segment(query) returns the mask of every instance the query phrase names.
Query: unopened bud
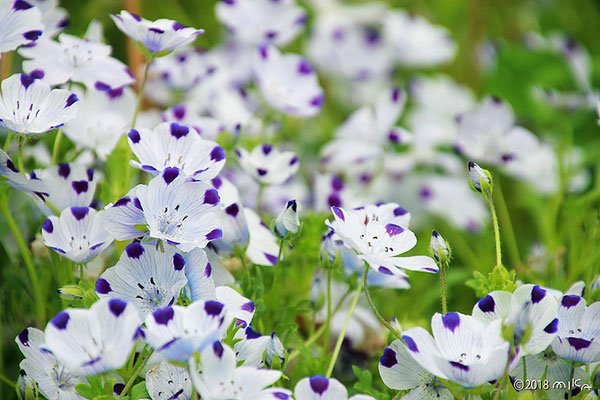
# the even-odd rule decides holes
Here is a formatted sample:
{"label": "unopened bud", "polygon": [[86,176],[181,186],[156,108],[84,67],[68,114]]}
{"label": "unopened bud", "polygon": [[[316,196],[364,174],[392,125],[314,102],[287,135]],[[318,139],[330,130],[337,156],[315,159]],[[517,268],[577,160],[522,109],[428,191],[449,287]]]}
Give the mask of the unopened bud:
{"label": "unopened bud", "polygon": [[[270,339],[267,346],[265,357],[265,362],[270,369],[273,364],[278,364],[283,367],[285,360],[285,350],[282,343],[276,333],[272,332]],[[278,362],[274,363],[275,356]]]}
{"label": "unopened bud", "polygon": [[468,165],[470,181],[470,185],[472,189],[478,192],[483,193],[488,193],[491,189],[492,178],[490,172],[481,168],[479,165],[474,162],[469,162]]}
{"label": "unopened bud", "polygon": [[448,243],[435,229],[432,233],[430,245],[431,246],[431,250],[436,261],[443,263],[445,263],[449,260],[450,256],[450,248]]}
{"label": "unopened bud", "polygon": [[61,298],[69,300],[80,300],[84,298],[85,294],[83,289],[77,285],[67,285],[58,289],[58,292]]}
{"label": "unopened bud", "polygon": [[289,200],[284,208],[277,217],[275,222],[274,229],[276,235],[280,238],[286,237],[288,233],[294,234],[298,232],[300,225],[298,214],[300,206],[300,203],[295,200]]}

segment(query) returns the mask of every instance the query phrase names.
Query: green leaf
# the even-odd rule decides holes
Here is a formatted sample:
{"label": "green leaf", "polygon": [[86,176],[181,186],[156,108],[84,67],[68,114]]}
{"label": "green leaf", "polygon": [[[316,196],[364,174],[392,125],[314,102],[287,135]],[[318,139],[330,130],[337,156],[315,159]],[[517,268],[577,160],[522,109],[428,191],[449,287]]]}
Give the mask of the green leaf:
{"label": "green leaf", "polygon": [[133,387],[131,391],[131,400],[138,400],[144,398],[150,398],[150,396],[146,388],[145,382],[140,382]]}

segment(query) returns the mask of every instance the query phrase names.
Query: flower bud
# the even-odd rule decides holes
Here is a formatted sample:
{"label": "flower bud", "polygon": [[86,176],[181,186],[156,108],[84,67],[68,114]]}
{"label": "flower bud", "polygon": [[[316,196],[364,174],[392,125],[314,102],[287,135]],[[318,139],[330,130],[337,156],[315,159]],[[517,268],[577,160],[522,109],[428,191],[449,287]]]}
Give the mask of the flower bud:
{"label": "flower bud", "polygon": [[85,294],[84,290],[80,286],[76,285],[67,285],[58,289],[58,292],[61,298],[68,300],[80,300],[84,298]]}
{"label": "flower bud", "polygon": [[472,189],[478,192],[486,193],[491,190],[491,186],[492,180],[490,172],[481,168],[479,165],[474,162],[469,162],[468,165],[470,181],[470,185]]}
{"label": "flower bud", "polygon": [[[275,332],[272,332],[270,339],[268,343],[265,355],[265,362],[270,369],[273,364],[279,364],[279,366],[283,366],[285,361],[285,350],[279,338]],[[273,363],[275,356],[277,356],[277,362]]]}
{"label": "flower bud", "polygon": [[449,260],[450,256],[450,250],[448,242],[435,230],[432,233],[430,245],[431,246],[431,250],[436,261],[443,263],[445,263]]}
{"label": "flower bud", "polygon": [[300,224],[298,213],[300,207],[300,203],[295,200],[289,200],[284,208],[277,217],[274,226],[274,230],[276,234],[279,238],[283,238],[287,236],[288,232],[294,234],[298,232]]}

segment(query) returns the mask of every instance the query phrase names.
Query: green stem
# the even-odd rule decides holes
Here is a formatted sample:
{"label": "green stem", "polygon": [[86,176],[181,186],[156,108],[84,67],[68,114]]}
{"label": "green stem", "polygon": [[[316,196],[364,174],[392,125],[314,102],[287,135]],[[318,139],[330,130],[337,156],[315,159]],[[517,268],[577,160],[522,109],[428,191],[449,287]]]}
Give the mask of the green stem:
{"label": "green stem", "polygon": [[141,109],[141,105],[143,100],[143,95],[148,76],[149,68],[153,60],[153,57],[148,58],[146,63],[142,80],[139,91],[135,109],[131,125],[131,129],[135,128],[138,115]]}
{"label": "green stem", "polygon": [[504,385],[505,382],[508,375],[510,364],[514,356],[514,349],[511,347],[504,370],[503,374],[496,388],[496,392],[494,396],[493,400],[497,400],[499,399],[503,389]]}
{"label": "green stem", "polygon": [[14,134],[13,132],[9,130],[8,133],[7,137],[4,144],[3,150],[6,152],[8,152]]}
{"label": "green stem", "polygon": [[23,134],[19,134],[17,138],[18,147],[17,158],[18,167],[23,175],[27,175],[25,173],[24,167],[23,156],[23,146],[26,140],[26,136]]}
{"label": "green stem", "polygon": [[332,315],[331,287],[332,272],[331,268],[328,269],[327,284],[327,317],[325,325],[325,335],[323,343],[323,354],[326,354],[329,343],[330,331],[330,326]]}
{"label": "green stem", "polygon": [[82,283],[84,279],[84,266],[83,264],[79,264],[80,280]]}
{"label": "green stem", "polygon": [[51,162],[52,165],[56,165],[58,161],[59,152],[60,144],[63,134],[62,133],[63,128],[62,127],[57,130],[57,131],[53,146],[53,148]]}
{"label": "green stem", "polygon": [[568,400],[571,400],[572,398],[572,385],[574,378],[575,364],[574,360],[571,364],[570,377],[568,385],[567,383],[568,393]]}
{"label": "green stem", "polygon": [[[328,325],[324,324],[304,342],[304,347],[309,347],[313,345],[325,332]],[[344,295],[340,301],[336,306],[332,313],[333,314],[337,313],[348,296],[351,292],[350,288]],[[298,357],[300,355],[300,351],[296,349],[289,356],[286,365],[290,365],[291,361]]]}
{"label": "green stem", "polygon": [[491,215],[494,232],[495,239],[496,255],[496,265],[502,265],[500,232],[499,229],[498,220],[493,200],[490,194],[483,195],[488,203]]}
{"label": "green stem", "polygon": [[370,268],[368,264],[365,264],[365,269],[363,273],[362,285],[364,289],[367,300],[373,312],[381,324],[386,327],[389,331],[391,333],[398,339],[404,342],[402,338],[400,333],[393,327],[392,327],[390,323],[381,316],[371,298],[368,287],[368,279],[367,279],[369,268]]}
{"label": "green stem", "polygon": [[444,262],[439,262],[438,265],[440,270],[441,290],[442,315],[443,314],[444,316],[447,312],[447,308],[446,287],[446,267]]}
{"label": "green stem", "polygon": [[259,183],[259,187],[257,197],[256,199],[255,210],[256,213],[259,214],[262,197],[264,189],[264,185],[261,183]]}
{"label": "green stem", "polygon": [[24,240],[8,206],[8,194],[7,198],[2,200],[0,208],[13,235],[16,241],[27,270],[31,284],[33,293],[32,294],[37,315],[38,323],[40,327],[44,326],[46,319],[45,301],[42,295],[42,290],[28,246]]}
{"label": "green stem", "polygon": [[523,382],[527,382],[527,370],[526,357],[525,355],[522,359],[523,369]]}
{"label": "green stem", "polygon": [[16,384],[2,374],[0,374],[0,382],[2,382],[14,388]]}
{"label": "green stem", "polygon": [[507,205],[500,186],[498,180],[494,182],[494,193],[496,196],[496,200],[498,207],[498,216],[503,229],[503,233],[508,249],[508,253],[514,266],[521,266],[521,260],[515,234]]}
{"label": "green stem", "polygon": [[141,360],[139,364],[134,371],[120,395],[117,400],[124,398],[128,393],[133,385],[136,379],[142,370],[143,369],[154,352],[154,349],[151,349],[143,360]]}
{"label": "green stem", "polygon": [[360,294],[362,290],[362,286],[359,285],[357,289],[354,297],[351,304],[343,327],[339,335],[335,346],[333,355],[330,361],[326,374],[327,378],[331,377],[336,362],[348,327],[353,313],[358,301]]}

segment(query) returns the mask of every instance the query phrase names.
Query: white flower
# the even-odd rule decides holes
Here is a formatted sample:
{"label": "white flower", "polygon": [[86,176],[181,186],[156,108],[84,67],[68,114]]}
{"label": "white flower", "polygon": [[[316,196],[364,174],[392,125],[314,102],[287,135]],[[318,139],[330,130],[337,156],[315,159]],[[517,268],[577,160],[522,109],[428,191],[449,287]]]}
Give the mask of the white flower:
{"label": "white flower", "polygon": [[239,41],[253,45],[260,45],[269,43],[279,46],[284,46],[296,37],[304,27],[306,20],[306,13],[302,8],[296,5],[295,0],[274,1],[270,0],[222,0],[215,5],[217,19],[225,26],[229,33]]}
{"label": "white flower", "polygon": [[548,388],[546,392],[549,399],[554,400],[563,400],[568,397],[569,388],[573,390],[572,396],[575,396],[575,390],[580,389],[572,384],[570,388],[561,385],[573,381],[580,380],[580,382],[588,382],[589,376],[583,367],[576,367],[573,372],[573,376],[571,376],[571,368],[572,366],[570,362],[558,356],[549,349],[547,351],[534,355],[527,355],[516,364],[510,371],[511,379],[519,379],[523,380],[524,374],[524,363],[526,366],[526,378],[531,381],[535,381],[548,382]]}
{"label": "white flower", "polygon": [[51,89],[50,86],[31,76],[23,74],[16,74],[2,81],[2,98],[0,102],[0,125],[17,133],[26,134],[47,132],[60,126],[75,117],[78,107],[76,95],[67,90],[59,89]]}
{"label": "white flower", "polygon": [[276,218],[274,226],[274,230],[278,237],[282,238],[286,237],[288,233],[296,234],[300,227],[300,223],[298,215],[299,211],[300,204],[295,200],[290,200]]}
{"label": "white flower", "polygon": [[[549,295],[546,290],[536,285],[529,284],[518,287],[513,293],[503,291],[493,291],[483,298],[474,306],[472,314],[474,318],[487,323],[496,320],[504,320],[504,326],[513,325],[515,344],[520,344],[526,354],[536,354],[545,350],[554,340],[559,325],[558,312],[558,304],[554,296]],[[528,329],[531,333],[526,342],[521,343],[523,336]]]}
{"label": "white flower", "polygon": [[79,395],[75,388],[77,384],[85,382],[84,377],[72,371],[57,360],[53,353],[45,349],[45,337],[43,332],[35,328],[27,328],[19,334],[15,340],[25,358],[18,366],[26,373],[26,375],[36,383],[41,394],[51,400],[83,400],[84,398]]}
{"label": "white flower", "polygon": [[146,388],[152,400],[166,400],[170,399],[185,400],[189,400],[192,395],[192,384],[187,369],[182,367],[173,365],[164,361],[151,369],[146,374]]}
{"label": "white flower", "polygon": [[279,360],[279,365],[283,366],[285,359],[285,351],[279,338],[274,331],[269,335],[261,335],[248,326],[243,331],[244,333],[241,340],[234,345],[237,361],[243,361],[243,366],[251,366],[259,368],[265,364],[270,368],[276,355]]}
{"label": "white flower", "polygon": [[588,364],[600,361],[600,302],[596,302],[587,307],[585,299],[576,295],[566,295],[562,297],[560,306],[558,310],[558,316],[559,320],[557,336],[552,343],[552,350],[557,354],[566,359],[583,363]]}
{"label": "white flower", "polygon": [[157,350],[155,354],[158,359],[184,362],[197,351],[201,351],[215,341],[223,337],[230,324],[231,318],[225,306],[221,303],[213,300],[205,301],[199,300],[186,307],[174,305],[157,310],[147,316],[145,320],[144,336],[147,342]]}
{"label": "white flower", "polygon": [[157,175],[167,168],[172,167],[178,168],[187,175],[199,180],[206,181],[215,177],[225,164],[225,151],[216,143],[202,138],[197,131],[175,122],[166,122],[159,125],[152,131],[147,129],[133,129],[128,133],[129,145],[139,161],[130,161],[131,165]]}
{"label": "white flower", "polygon": [[179,297],[181,290],[187,283],[185,272],[186,263],[183,256],[170,247],[166,248],[164,252],[159,251],[152,245],[135,242],[127,246],[116,265],[103,272],[96,282],[95,289],[99,296],[122,299],[136,306],[143,316],[156,310],[173,304]]}
{"label": "white flower", "polygon": [[[134,111],[136,98],[132,88],[119,88],[103,90],[88,89],[80,95],[80,106],[76,117],[64,125],[63,132],[68,138],[77,144],[78,148],[93,150],[103,161],[112,152],[121,136],[125,134],[130,127]],[[74,90],[78,93],[82,92]]]}
{"label": "white flower", "polygon": [[249,238],[248,246],[246,250],[246,253],[249,259],[255,264],[260,265],[272,266],[278,263],[277,255],[279,252],[279,245],[278,245],[275,237],[271,231],[260,219],[260,218],[252,209],[244,208],[245,218],[248,224]]}
{"label": "white flower", "polygon": [[203,299],[216,299],[215,284],[213,277],[213,267],[209,262],[206,253],[203,249],[196,248],[185,255],[185,275],[187,279],[187,284],[184,290],[185,296],[193,301]]}
{"label": "white flower", "polygon": [[42,22],[42,16],[38,8],[26,1],[22,0],[0,0],[0,54],[6,52],[14,50],[18,47],[36,40],[41,36],[45,26]]}
{"label": "white flower", "polygon": [[449,62],[454,58],[457,50],[457,46],[450,34],[445,28],[432,25],[422,17],[402,11],[397,11],[386,14],[384,21],[384,32],[388,40],[395,48],[395,52],[396,58],[401,65],[409,67],[424,67],[435,66]]}
{"label": "white flower", "polygon": [[381,160],[384,144],[398,140],[393,137],[396,131],[393,127],[403,111],[406,101],[406,94],[401,88],[393,88],[382,91],[373,105],[364,106],[353,112],[336,130],[335,139],[324,147],[321,154],[323,162],[329,171],[342,173],[352,168]]}
{"label": "white flower", "polygon": [[437,378],[421,366],[413,359],[409,350],[400,340],[394,340],[389,347],[385,348],[382,356],[379,362],[379,372],[385,385],[396,390],[410,390],[409,394],[401,397],[406,400],[452,400],[453,397],[451,393]]}
{"label": "white flower", "polygon": [[291,399],[291,392],[287,389],[267,387],[275,383],[281,376],[281,371],[260,369],[245,366],[237,367],[235,354],[231,348],[217,341],[207,346],[202,352],[200,359],[201,374],[194,358],[190,358],[189,362],[190,374],[193,383],[203,400],[226,400],[230,399],[243,400],[256,400],[277,399],[284,400]]}
{"label": "white flower", "polygon": [[27,1],[40,11],[42,15],[42,20],[44,27],[44,37],[53,37],[64,29],[68,27],[69,23],[67,12],[65,9],[58,6],[58,0],[29,0]]}
{"label": "white flower", "polygon": [[88,375],[92,375],[120,368],[124,365],[130,355],[141,321],[136,308],[132,305],[117,299],[102,299],[93,304],[90,309],[69,309],[62,311],[53,318],[47,326],[45,331],[46,347],[55,354],[58,360],[75,371]]}
{"label": "white flower", "polygon": [[[86,207],[90,206],[93,200],[95,190],[98,179],[93,170],[82,165],[73,163],[62,163],[55,166],[51,166],[41,170],[33,170],[30,175],[31,179],[41,181],[43,188],[43,200],[52,204],[57,210],[61,210],[71,207]],[[49,208],[40,201],[40,206],[43,212],[48,215],[52,214]]]}
{"label": "white flower", "polygon": [[294,54],[288,54],[282,55],[278,49],[273,46],[262,46],[257,51],[254,57],[253,64],[254,79],[261,93],[269,105],[284,113],[300,117],[312,117],[319,113],[324,101],[324,91],[319,85],[318,78],[312,66],[301,56]]}
{"label": "white flower", "polygon": [[[152,238],[163,240],[183,251],[189,251],[197,247],[203,248],[211,241],[221,237],[222,233],[216,211],[219,204],[219,196],[217,191],[205,183],[197,181],[184,175],[176,168],[166,168],[161,175],[152,179],[148,185],[139,185],[133,188],[128,194],[106,209],[106,229],[116,240],[125,240],[146,235]],[[145,226],[149,230],[145,234],[136,228],[140,225]]]}
{"label": "white flower", "polygon": [[45,187],[40,179],[35,179],[35,173],[33,178],[22,174],[17,168],[12,160],[7,153],[0,149],[0,176],[7,178],[6,183],[11,186],[19,190],[33,195],[43,200],[45,195]]}
{"label": "white flower", "polygon": [[85,84],[87,88],[118,88],[133,83],[135,80],[125,65],[120,61],[110,56],[112,48],[108,45],[80,38],[63,33],[58,38],[58,42],[47,38],[43,38],[32,45],[22,49],[18,52],[26,59],[23,63],[23,68],[26,73],[31,75],[36,74],[44,82],[52,86],[63,84],[67,82],[79,82]]}
{"label": "white flower", "polygon": [[386,220],[371,220],[363,217],[362,212],[355,210],[347,210],[337,207],[331,207],[335,218],[333,222],[326,221],[327,225],[339,236],[346,246],[356,251],[359,258],[365,261],[374,269],[386,274],[406,276],[405,269],[437,273],[439,270],[435,262],[432,258],[426,256],[396,257],[413,248],[416,244],[417,240],[413,232],[406,228]]}
{"label": "white flower", "polygon": [[510,344],[501,337],[500,327],[502,320],[497,320],[486,324],[470,316],[454,312],[450,312],[443,316],[437,312],[432,318],[431,322],[433,337],[424,329],[420,327],[414,328],[404,331],[402,337],[414,359],[426,370],[440,378],[450,380],[468,388],[479,386],[500,378],[503,373],[509,354]]}
{"label": "white flower", "polygon": [[44,239],[44,244],[57,252],[63,256],[77,263],[85,263],[108,247],[113,241],[112,237],[105,231],[104,226],[103,211],[98,212],[92,208],[86,207],[72,207],[62,210],[60,217],[52,216],[46,219],[42,225],[42,235]]}
{"label": "white flower", "polygon": [[299,159],[292,151],[281,151],[266,143],[256,147],[250,152],[242,148],[236,148],[235,152],[239,159],[240,164],[243,170],[262,184],[268,185],[277,184],[282,184],[295,174],[299,166]]}
{"label": "white flower", "polygon": [[334,378],[326,378],[317,374],[316,376],[301,379],[296,385],[294,389],[294,396],[296,400],[374,400],[371,396],[361,395],[356,395],[348,398],[348,393],[346,387]]}
{"label": "white flower", "polygon": [[201,116],[190,107],[182,104],[180,104],[172,107],[162,113],[162,117],[165,122],[176,122],[181,125],[186,125],[194,128],[203,139],[210,140],[215,140],[220,133],[224,130],[224,125],[215,118],[209,117]]}
{"label": "white flower", "polygon": [[147,51],[153,54],[173,51],[177,47],[190,43],[199,35],[203,34],[205,30],[198,30],[194,28],[187,27],[175,21],[164,19],[160,19],[153,22],[142,18],[136,15],[123,10],[120,14],[112,14],[111,17],[119,29],[135,41],[141,43]]}

